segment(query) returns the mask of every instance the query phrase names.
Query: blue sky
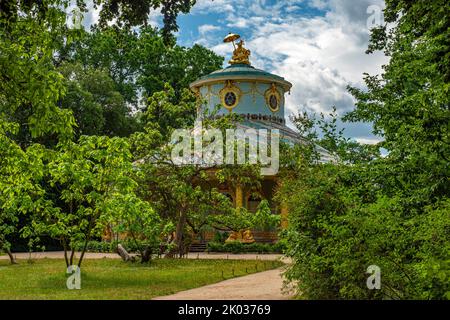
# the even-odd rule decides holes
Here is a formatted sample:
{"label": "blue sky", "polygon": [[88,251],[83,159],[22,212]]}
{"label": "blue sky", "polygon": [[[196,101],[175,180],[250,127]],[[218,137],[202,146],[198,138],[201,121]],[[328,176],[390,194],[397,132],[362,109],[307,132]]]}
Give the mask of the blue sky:
{"label": "blue sky", "polygon": [[[238,33],[244,38],[252,38],[252,30],[247,27],[243,19],[250,17],[258,17],[262,15],[260,11],[247,10],[239,1],[226,3],[233,8],[230,10],[221,10],[226,2],[222,1],[214,1],[210,0],[210,6],[207,1],[200,1],[201,8],[194,7],[191,13],[185,15],[181,15],[178,21],[180,28],[178,35],[179,43],[188,46],[202,37],[206,25],[215,27],[213,30],[206,28],[206,30],[214,31],[218,35],[217,44],[221,42],[221,34],[231,32]],[[291,7],[285,6],[281,7],[280,11],[283,16],[299,16],[306,17],[323,16],[327,11],[309,6],[307,2],[303,2]],[[260,3],[262,9],[269,9],[276,5],[278,1],[265,1]],[[237,18],[234,22],[229,19]]]}
{"label": "blue sky", "polygon": [[[286,98],[287,115],[301,111],[328,114],[335,105],[340,116],[354,108],[354,100],[346,90],[347,85],[364,87],[362,79],[364,71],[370,74],[380,74],[382,65],[389,60],[381,53],[365,55],[369,38],[367,23],[370,16],[367,9],[371,6],[383,7],[383,0],[284,0],[280,1],[266,0],[198,0],[189,14],[179,16],[178,21],[180,29],[177,34],[178,44],[189,47],[196,43],[203,45],[226,58],[225,65],[229,59],[232,51],[231,45],[222,43],[222,38],[230,32],[240,34],[252,52],[251,61],[254,66],[282,76],[294,84],[290,94]],[[346,135],[364,143],[373,143],[380,140],[371,134],[371,124],[346,124],[339,124],[346,128]],[[151,25],[160,26],[162,21],[159,12],[153,12],[150,18]],[[97,18],[97,12],[90,12],[86,18],[87,22],[94,22]]]}

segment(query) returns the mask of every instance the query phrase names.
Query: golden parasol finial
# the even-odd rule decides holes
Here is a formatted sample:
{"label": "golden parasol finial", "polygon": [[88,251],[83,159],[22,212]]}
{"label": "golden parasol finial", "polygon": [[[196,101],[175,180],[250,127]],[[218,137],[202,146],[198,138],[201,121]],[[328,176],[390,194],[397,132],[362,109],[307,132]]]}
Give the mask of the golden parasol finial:
{"label": "golden parasol finial", "polygon": [[233,45],[234,49],[232,59],[228,62],[231,64],[246,64],[250,65],[249,57],[251,52],[247,49],[243,47],[244,43],[243,39],[241,41],[237,43],[237,48],[235,42],[235,41],[240,38],[240,35],[236,34],[229,33],[224,39],[223,41],[226,43],[231,42]]}

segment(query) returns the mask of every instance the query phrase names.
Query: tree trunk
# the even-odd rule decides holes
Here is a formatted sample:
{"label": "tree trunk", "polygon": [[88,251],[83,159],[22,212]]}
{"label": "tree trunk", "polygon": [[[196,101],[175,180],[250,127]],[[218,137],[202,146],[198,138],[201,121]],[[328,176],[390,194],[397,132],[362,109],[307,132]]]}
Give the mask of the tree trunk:
{"label": "tree trunk", "polygon": [[79,259],[78,263],[78,267],[80,268],[86,251],[87,250],[88,240],[86,239],[83,249],[83,250]]}
{"label": "tree trunk", "polygon": [[11,264],[17,264],[17,262],[15,258],[11,252],[9,248],[7,248],[6,251],[10,259]]}
{"label": "tree trunk", "polygon": [[117,253],[121,256],[122,260],[126,262],[129,261],[134,261],[134,257],[131,256],[121,244],[118,244],[117,249]]}
{"label": "tree trunk", "polygon": [[152,248],[148,246],[142,251],[141,256],[141,263],[146,263],[150,261],[151,260],[152,252]]}
{"label": "tree trunk", "polygon": [[73,265],[73,261],[75,253],[75,248],[71,248],[70,263],[69,261],[70,265]]}
{"label": "tree trunk", "polygon": [[70,266],[67,253],[67,247],[65,239],[64,238],[60,241],[62,241],[64,252],[64,256],[66,264],[67,269]]}
{"label": "tree trunk", "polygon": [[184,234],[183,233],[187,218],[186,210],[182,209],[180,213],[180,217],[178,221],[175,234],[175,239],[172,241],[175,243],[175,247],[170,250],[166,255],[167,258],[172,258],[178,253],[179,255],[182,251]]}

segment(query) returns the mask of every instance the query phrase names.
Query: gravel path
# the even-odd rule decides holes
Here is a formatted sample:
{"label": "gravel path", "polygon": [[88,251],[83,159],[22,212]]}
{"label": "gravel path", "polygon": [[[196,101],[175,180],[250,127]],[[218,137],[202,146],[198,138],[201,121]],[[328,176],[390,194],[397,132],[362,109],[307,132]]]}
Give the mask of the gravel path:
{"label": "gravel path", "polygon": [[291,292],[282,292],[282,279],[281,275],[282,269],[275,269],[226,280],[218,283],[176,293],[172,295],[165,296],[154,298],[154,300],[286,300],[293,297]]}

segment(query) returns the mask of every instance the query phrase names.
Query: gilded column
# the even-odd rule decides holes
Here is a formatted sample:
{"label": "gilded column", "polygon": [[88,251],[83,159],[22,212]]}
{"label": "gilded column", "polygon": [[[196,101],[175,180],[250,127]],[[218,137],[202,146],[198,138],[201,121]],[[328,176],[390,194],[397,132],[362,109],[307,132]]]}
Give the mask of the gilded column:
{"label": "gilded column", "polygon": [[284,203],[282,203],[281,206],[281,213],[280,211],[281,217],[281,225],[282,229],[286,229],[288,225],[288,208],[286,204]]}
{"label": "gilded column", "polygon": [[[241,230],[237,232],[235,231],[231,232],[231,233],[226,242],[237,241],[239,241],[243,243],[251,243],[255,242],[255,241],[251,232],[248,228],[247,230]],[[244,195],[242,186],[239,184],[237,184],[235,190],[235,206],[239,211],[239,209],[244,207]]]}
{"label": "gilded column", "polygon": [[235,195],[236,208],[242,208],[243,206],[243,190],[241,185],[239,184],[237,185],[236,186],[235,193],[236,197]]}

